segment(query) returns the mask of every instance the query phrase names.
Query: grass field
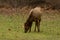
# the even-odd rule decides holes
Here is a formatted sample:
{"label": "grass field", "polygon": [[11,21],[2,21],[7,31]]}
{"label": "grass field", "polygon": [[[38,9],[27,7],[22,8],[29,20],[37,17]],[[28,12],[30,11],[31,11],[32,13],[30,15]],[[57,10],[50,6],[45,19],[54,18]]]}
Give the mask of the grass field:
{"label": "grass field", "polygon": [[53,14],[46,14],[43,16],[42,17],[41,25],[40,26],[40,31],[42,32],[37,33],[39,32],[34,32],[34,24],[33,22],[32,31],[31,33],[24,33],[24,27],[23,27],[25,20],[26,22],[27,16],[28,15],[22,16],[22,15],[18,13],[19,14],[7,15],[3,15],[1,12],[0,17],[0,40],[60,40],[60,14],[55,14],[57,13]]}

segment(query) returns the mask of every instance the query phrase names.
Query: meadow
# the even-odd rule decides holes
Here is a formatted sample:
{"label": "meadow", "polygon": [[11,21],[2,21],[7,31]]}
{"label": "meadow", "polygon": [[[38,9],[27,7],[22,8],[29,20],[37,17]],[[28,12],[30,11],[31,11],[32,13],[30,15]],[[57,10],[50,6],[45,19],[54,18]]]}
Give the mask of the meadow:
{"label": "meadow", "polygon": [[34,27],[35,25],[33,21],[32,30],[30,33],[24,33],[24,24],[26,20],[28,17],[28,15],[26,13],[24,16],[21,14],[17,12],[10,15],[7,15],[6,13],[6,15],[2,13],[0,13],[0,40],[60,40],[60,14],[57,12],[52,13],[48,14],[44,14],[42,17],[42,19],[40,27],[40,32],[38,33],[39,32],[34,32]]}

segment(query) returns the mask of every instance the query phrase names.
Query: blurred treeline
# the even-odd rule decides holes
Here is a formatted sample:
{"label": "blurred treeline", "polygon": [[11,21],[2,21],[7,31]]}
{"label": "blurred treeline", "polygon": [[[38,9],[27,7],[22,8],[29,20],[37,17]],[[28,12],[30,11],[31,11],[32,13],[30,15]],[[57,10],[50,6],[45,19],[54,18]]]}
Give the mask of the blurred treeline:
{"label": "blurred treeline", "polygon": [[27,6],[25,5],[31,6],[38,5],[43,3],[47,3],[45,2],[50,3],[52,4],[50,5],[53,5],[55,7],[60,8],[60,0],[0,0],[0,8],[3,7],[11,7],[16,8],[22,6]]}
{"label": "blurred treeline", "polygon": [[41,0],[0,0],[0,7],[8,6],[15,7],[23,6],[28,5],[35,5],[41,2]]}

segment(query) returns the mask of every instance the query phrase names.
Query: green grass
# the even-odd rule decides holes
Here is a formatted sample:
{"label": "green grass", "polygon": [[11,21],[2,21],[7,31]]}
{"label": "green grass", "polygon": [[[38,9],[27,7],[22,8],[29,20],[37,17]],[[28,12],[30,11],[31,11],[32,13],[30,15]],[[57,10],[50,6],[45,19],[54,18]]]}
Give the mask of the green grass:
{"label": "green grass", "polygon": [[4,15],[0,14],[0,40],[60,40],[60,15],[52,15],[48,14],[43,16],[42,19],[40,27],[40,31],[42,32],[37,33],[39,32],[34,32],[34,24],[33,22],[32,31],[31,33],[24,33],[24,22],[26,21],[27,17],[27,15],[23,16],[19,14],[9,15]]}

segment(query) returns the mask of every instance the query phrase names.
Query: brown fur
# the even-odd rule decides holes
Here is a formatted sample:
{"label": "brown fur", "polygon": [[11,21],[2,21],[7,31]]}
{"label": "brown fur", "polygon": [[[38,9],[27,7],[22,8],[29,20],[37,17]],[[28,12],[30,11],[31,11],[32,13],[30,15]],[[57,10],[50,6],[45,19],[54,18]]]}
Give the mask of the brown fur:
{"label": "brown fur", "polygon": [[38,8],[34,8],[34,9],[30,11],[30,15],[24,25],[24,27],[25,31],[24,29],[25,33],[29,30],[30,33],[31,31],[31,27],[33,22],[35,22],[35,30],[33,31],[36,31],[36,25],[39,33],[40,32],[40,28],[41,16],[41,10],[37,7]]}

